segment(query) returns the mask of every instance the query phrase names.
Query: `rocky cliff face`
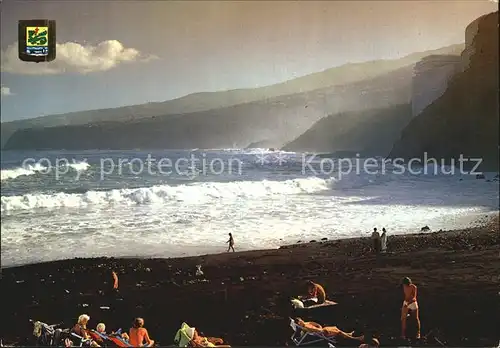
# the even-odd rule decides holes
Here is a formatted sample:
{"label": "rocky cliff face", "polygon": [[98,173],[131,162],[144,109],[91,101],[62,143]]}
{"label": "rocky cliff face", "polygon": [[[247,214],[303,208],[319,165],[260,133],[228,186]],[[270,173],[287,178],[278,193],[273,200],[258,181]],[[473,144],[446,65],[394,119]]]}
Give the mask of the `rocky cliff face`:
{"label": "rocky cliff face", "polygon": [[412,112],[413,116],[420,114],[423,110],[446,91],[450,80],[461,68],[461,62],[460,51],[455,55],[432,55],[423,59],[415,65],[414,72],[414,76],[412,84]]}
{"label": "rocky cliff face", "polygon": [[482,158],[483,169],[498,171],[499,129],[499,114],[498,75],[499,71],[498,46],[498,11],[480,18],[469,25],[466,31],[466,48],[462,56],[462,66],[464,70],[456,75],[450,82],[444,94],[423,110],[421,114],[414,118],[403,131],[401,139],[397,141],[389,155],[390,158],[423,158],[425,151],[428,157],[440,158],[457,161],[461,155],[467,158]]}

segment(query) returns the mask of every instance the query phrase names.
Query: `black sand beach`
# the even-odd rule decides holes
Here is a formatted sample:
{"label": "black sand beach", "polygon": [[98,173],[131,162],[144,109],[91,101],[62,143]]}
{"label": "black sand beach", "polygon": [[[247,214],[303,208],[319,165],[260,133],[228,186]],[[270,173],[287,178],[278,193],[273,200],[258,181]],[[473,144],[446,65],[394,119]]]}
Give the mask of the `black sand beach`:
{"label": "black sand beach", "polygon": [[[3,323],[0,334],[4,343],[30,344],[32,328],[29,319],[53,323],[63,322],[65,327],[71,327],[81,313],[87,313],[91,316],[90,326],[94,328],[98,322],[105,322],[109,329],[129,328],[134,317],[142,316],[152,338],[162,345],[170,345],[183,320],[207,335],[222,337],[232,346],[276,346],[288,344],[292,332],[289,326],[289,316],[295,315],[314,320],[324,325],[333,324],[346,331],[355,330],[355,334],[377,334],[383,347],[399,345],[401,289],[398,285],[403,276],[409,276],[418,287],[423,339],[417,344],[437,346],[496,346],[500,338],[500,239],[498,220],[481,227],[453,231],[389,237],[389,254],[375,256],[369,250],[371,242],[368,238],[301,244],[274,250],[266,250],[175,259],[75,259],[3,269],[1,282]],[[337,301],[338,305],[310,312],[292,313],[288,299],[292,295],[297,295],[307,278],[324,285],[328,298]],[[119,291],[115,294],[112,289],[112,269],[119,274]],[[197,277],[195,273],[197,264],[201,265],[205,276]],[[345,345],[357,345],[354,341]]]}

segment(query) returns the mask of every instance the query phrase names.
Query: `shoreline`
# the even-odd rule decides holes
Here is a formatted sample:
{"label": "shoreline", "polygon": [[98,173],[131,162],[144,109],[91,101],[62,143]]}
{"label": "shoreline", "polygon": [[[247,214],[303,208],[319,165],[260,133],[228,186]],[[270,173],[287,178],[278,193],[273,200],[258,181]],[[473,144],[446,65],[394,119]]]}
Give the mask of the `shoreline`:
{"label": "shoreline", "polygon": [[[102,256],[94,256],[82,258],[81,257],[71,258],[64,258],[42,261],[10,264],[6,266],[0,263],[0,275],[3,270],[28,266],[33,265],[61,262],[79,259],[98,259],[105,258],[131,260],[141,260],[181,259],[197,257],[205,257],[213,255],[220,255],[226,253],[224,245],[220,246],[211,245],[213,246],[188,246],[184,248],[179,247],[171,256],[163,256],[157,252],[156,255],[150,255]],[[392,234],[389,232],[390,237],[410,237],[424,233],[432,233],[449,232],[455,230],[464,230],[474,228],[479,228],[492,222],[499,219],[500,210],[497,211],[477,212],[459,218],[466,223],[457,224],[464,226],[446,230],[431,231],[425,232],[400,233]],[[263,252],[282,249],[299,245],[307,245],[315,241],[320,241],[328,243],[338,241],[355,240],[367,238],[371,235],[371,231],[364,234],[350,237],[337,237],[326,234],[321,238],[305,238],[294,243],[291,242],[279,245],[272,248],[250,248],[237,251],[238,254],[244,253]],[[193,252],[188,252],[180,255],[180,250],[188,248]]]}
{"label": "shoreline", "polygon": [[[500,253],[500,231],[497,217],[481,226],[457,230],[388,236],[389,253],[377,256],[370,252],[371,238],[352,238],[287,245],[278,249],[256,250],[175,258],[102,258],[62,260],[2,268],[2,307],[10,322],[1,327],[0,338],[6,343],[28,344],[33,334],[27,319],[40,320],[49,323],[64,322],[64,327],[71,327],[81,313],[90,314],[92,327],[102,320],[110,329],[127,328],[135,316],[144,316],[151,337],[164,346],[171,344],[176,331],[184,321],[210,336],[221,336],[234,346],[277,346],[286,344],[291,334],[287,317],[306,313],[292,313],[287,298],[300,294],[300,288],[306,279],[314,280],[325,286],[328,298],[340,303],[332,309],[315,313],[312,319],[324,325],[336,325],[343,330],[364,334],[376,333],[380,338],[382,346],[399,346],[399,313],[401,294],[398,285],[403,275],[412,278],[419,288],[419,303],[421,308],[422,336],[427,336],[427,345],[437,346],[434,336],[447,345],[464,346],[496,346],[500,338],[495,322],[500,322]],[[111,270],[117,271],[120,281],[118,294],[112,294]],[[198,278],[195,274],[197,264],[202,265],[204,276]],[[102,310],[103,305],[111,309]]]}

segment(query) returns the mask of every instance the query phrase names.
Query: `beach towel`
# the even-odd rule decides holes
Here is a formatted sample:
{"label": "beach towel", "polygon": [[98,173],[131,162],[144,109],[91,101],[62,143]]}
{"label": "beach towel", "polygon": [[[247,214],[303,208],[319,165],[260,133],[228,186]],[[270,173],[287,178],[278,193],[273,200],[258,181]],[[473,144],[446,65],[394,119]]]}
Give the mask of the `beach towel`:
{"label": "beach towel", "polygon": [[295,299],[295,298],[291,300],[292,305],[295,309],[300,308],[304,308],[304,306],[303,302],[298,299]]}
{"label": "beach towel", "polygon": [[188,324],[184,323],[182,323],[181,327],[177,332],[174,338],[174,343],[178,345],[178,347],[188,347],[193,337],[195,328],[191,328]]}
{"label": "beach towel", "polygon": [[319,308],[333,306],[339,304],[333,301],[327,300],[324,302],[320,304],[316,304],[308,306],[304,306],[302,302],[299,300],[293,299],[291,302],[295,309],[306,310]]}

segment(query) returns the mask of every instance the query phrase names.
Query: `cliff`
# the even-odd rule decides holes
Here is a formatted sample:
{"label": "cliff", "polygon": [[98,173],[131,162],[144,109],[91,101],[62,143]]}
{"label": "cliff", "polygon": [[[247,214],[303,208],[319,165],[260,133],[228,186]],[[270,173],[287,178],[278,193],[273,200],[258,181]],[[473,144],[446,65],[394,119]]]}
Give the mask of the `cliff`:
{"label": "cliff", "polygon": [[455,55],[433,55],[426,57],[416,64],[414,70],[414,77],[412,83],[412,114],[415,116],[419,114],[430,104],[444,93],[448,86],[450,80],[461,68],[461,61],[460,52]]}
{"label": "cliff", "polygon": [[431,157],[451,161],[451,159],[457,161],[461,154],[467,158],[483,158],[482,169],[498,171],[499,127],[499,114],[498,75],[499,71],[498,46],[498,11],[484,16],[473,22],[466,30],[466,48],[462,56],[462,63],[463,71],[459,73],[452,79],[443,95],[423,110],[421,114],[414,118],[403,131],[400,139],[394,145],[389,158],[423,158],[424,151]]}

